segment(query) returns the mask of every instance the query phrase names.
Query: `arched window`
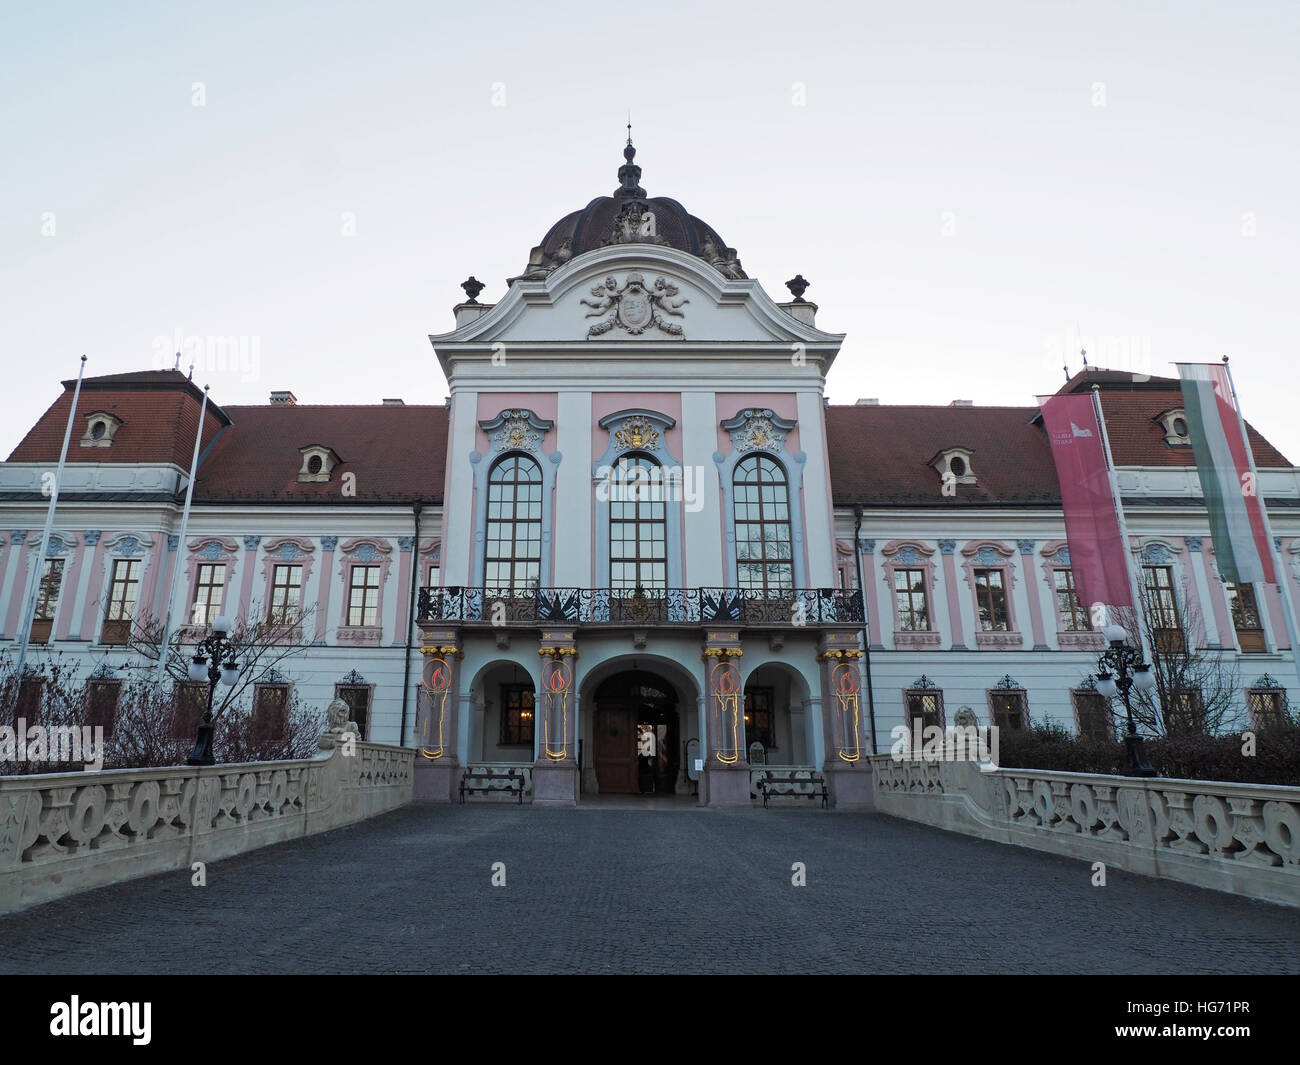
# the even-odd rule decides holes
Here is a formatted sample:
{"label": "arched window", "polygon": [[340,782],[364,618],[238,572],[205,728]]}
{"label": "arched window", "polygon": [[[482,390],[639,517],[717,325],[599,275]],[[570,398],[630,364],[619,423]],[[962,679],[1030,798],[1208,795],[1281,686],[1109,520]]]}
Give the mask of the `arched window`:
{"label": "arched window", "polygon": [[738,588],[755,589],[768,593],[786,592],[793,588],[793,564],[788,485],[785,472],[781,466],[767,456],[755,455],[742,460],[736,467],[733,478],[733,498]]}
{"label": "arched window", "polygon": [[610,585],[611,589],[635,589],[638,585],[648,590],[667,588],[667,520],[662,467],[654,460],[644,455],[631,455],[621,459],[614,472],[609,491]]}
{"label": "arched window", "polygon": [[488,485],[484,588],[501,593],[534,591],[540,582],[542,509],[542,476],[540,466],[529,456],[513,454],[501,458],[490,471]]}

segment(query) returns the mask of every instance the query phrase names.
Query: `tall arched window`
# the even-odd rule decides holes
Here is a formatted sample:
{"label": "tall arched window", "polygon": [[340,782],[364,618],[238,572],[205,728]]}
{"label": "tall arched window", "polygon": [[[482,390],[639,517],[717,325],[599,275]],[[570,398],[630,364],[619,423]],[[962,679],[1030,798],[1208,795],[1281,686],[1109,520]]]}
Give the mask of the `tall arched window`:
{"label": "tall arched window", "polygon": [[738,587],[772,593],[788,591],[793,588],[793,566],[788,486],[785,472],[780,465],[764,455],[752,455],[736,465],[733,480],[733,497]]}
{"label": "tall arched window", "polygon": [[662,467],[653,459],[639,454],[622,458],[614,471],[609,489],[610,585],[611,589],[634,589],[639,585],[647,589],[666,588],[667,553],[666,546],[667,520]]}
{"label": "tall arched window", "polygon": [[525,455],[511,454],[500,459],[491,470],[488,479],[485,567],[484,586],[491,591],[520,593],[535,590],[540,582],[542,509],[542,473],[536,461]]}

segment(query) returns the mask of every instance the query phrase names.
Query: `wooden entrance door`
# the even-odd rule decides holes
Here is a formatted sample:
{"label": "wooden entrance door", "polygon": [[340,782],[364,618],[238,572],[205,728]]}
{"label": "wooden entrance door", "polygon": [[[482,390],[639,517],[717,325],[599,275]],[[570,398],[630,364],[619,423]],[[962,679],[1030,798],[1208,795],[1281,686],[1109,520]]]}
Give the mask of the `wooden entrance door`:
{"label": "wooden entrance door", "polygon": [[634,793],[638,791],[637,734],[634,709],[625,707],[598,707],[595,719],[594,750],[594,763],[600,793]]}

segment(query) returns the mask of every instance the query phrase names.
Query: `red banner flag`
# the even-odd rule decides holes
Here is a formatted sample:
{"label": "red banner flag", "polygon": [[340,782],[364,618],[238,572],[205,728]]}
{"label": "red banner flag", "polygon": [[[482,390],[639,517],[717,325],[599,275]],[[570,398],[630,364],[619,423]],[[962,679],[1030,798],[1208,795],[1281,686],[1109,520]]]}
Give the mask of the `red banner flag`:
{"label": "red banner flag", "polygon": [[1109,474],[1103,438],[1091,393],[1040,397],[1040,405],[1060,485],[1070,564],[1079,605],[1088,610],[1095,628],[1099,620],[1093,608],[1100,603],[1110,608],[1133,607],[1127,555]]}

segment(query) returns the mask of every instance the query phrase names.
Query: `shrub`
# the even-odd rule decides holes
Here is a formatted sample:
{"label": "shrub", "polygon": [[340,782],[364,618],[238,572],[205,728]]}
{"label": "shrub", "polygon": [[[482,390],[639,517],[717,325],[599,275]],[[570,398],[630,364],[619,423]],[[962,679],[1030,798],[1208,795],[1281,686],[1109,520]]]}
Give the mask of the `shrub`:
{"label": "shrub", "polygon": [[[1300,786],[1300,727],[1291,721],[1256,731],[1253,756],[1242,753],[1248,746],[1241,733],[1217,736],[1177,734],[1143,740],[1149,761],[1161,777],[1215,781]],[[1000,732],[999,762],[1003,767],[1102,774],[1127,774],[1127,753],[1123,742],[1098,742],[1075,736],[1058,726],[1033,723],[1027,730]]]}

